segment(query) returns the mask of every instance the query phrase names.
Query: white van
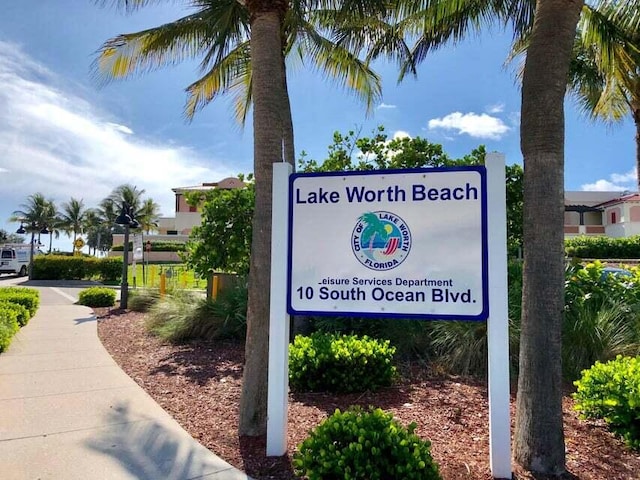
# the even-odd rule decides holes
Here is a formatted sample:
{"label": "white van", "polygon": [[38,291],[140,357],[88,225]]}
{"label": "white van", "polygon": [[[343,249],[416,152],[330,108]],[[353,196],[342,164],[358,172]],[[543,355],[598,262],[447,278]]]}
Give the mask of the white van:
{"label": "white van", "polygon": [[22,276],[27,275],[29,263],[30,247],[29,245],[19,244],[8,244],[0,246],[0,274],[4,273],[15,274]]}

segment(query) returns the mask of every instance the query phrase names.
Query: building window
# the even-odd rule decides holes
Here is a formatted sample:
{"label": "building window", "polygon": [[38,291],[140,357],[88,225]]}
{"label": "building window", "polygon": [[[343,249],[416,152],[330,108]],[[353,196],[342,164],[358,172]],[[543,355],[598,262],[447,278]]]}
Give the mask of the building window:
{"label": "building window", "polygon": [[178,231],[176,230],[167,230],[167,235],[178,235]]}
{"label": "building window", "polygon": [[610,216],[611,220],[610,223],[612,224],[616,224],[617,222],[617,213],[616,211],[612,211]]}

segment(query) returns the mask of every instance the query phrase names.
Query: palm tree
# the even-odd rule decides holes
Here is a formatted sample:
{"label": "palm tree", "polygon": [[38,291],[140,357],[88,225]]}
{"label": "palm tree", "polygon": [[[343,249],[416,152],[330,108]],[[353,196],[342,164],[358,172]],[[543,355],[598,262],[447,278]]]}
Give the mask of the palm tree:
{"label": "palm tree", "polygon": [[[120,209],[126,204],[131,207],[136,218],[142,207],[143,203],[142,195],[145,193],[145,189],[139,189],[135,186],[130,184],[122,184],[114,189],[107,198],[113,202],[117,209]],[[116,215],[120,212],[117,210]]]}
{"label": "palm tree", "polygon": [[[640,63],[640,35],[627,18],[621,18],[617,12],[626,5],[622,2],[601,1],[591,5],[584,5],[578,26],[570,69],[569,87],[582,112],[593,120],[601,120],[607,123],[613,123],[621,121],[630,113],[636,127],[636,171],[640,174],[640,75],[638,70]],[[528,36],[513,44],[509,61],[523,57],[529,42]],[[636,182],[640,191],[640,176]],[[522,71],[517,73],[521,77]]]}
{"label": "palm tree", "polygon": [[112,246],[112,234],[111,229],[118,214],[113,209],[114,205],[112,201],[107,202],[103,201],[100,208],[95,208],[87,210],[84,221],[84,230],[87,234],[87,243],[90,249],[94,248],[94,256],[98,251],[105,252]]}
{"label": "palm tree", "polygon": [[88,211],[86,210],[82,199],[79,200],[72,197],[69,202],[63,203],[59,218],[60,222],[59,224],[62,230],[69,236],[73,235],[72,252],[75,248],[75,244],[78,234],[82,233]]}
{"label": "palm tree", "polygon": [[599,119],[608,122],[618,122],[630,114],[635,126],[637,187],[640,192],[640,49],[640,32],[624,23],[629,18],[620,18],[616,13],[621,5],[604,2],[592,9],[585,7],[578,29],[571,80],[571,86],[585,113],[595,120]]}
{"label": "palm tree", "polygon": [[57,213],[54,201],[46,198],[43,194],[39,192],[28,196],[26,204],[20,204],[20,209],[13,212],[10,221],[20,221],[24,226],[27,231],[33,231],[37,238],[38,245],[40,242],[40,236],[44,228],[48,228],[50,236],[49,252],[51,252],[52,244],[52,237],[57,225]]}
{"label": "palm tree", "polygon": [[144,232],[148,234],[157,227],[160,214],[160,206],[150,198],[144,200],[139,210],[136,215],[136,219],[138,220]]}
{"label": "palm tree", "polygon": [[401,62],[400,77],[415,70],[415,66],[431,52],[449,41],[457,41],[492,21],[512,22],[516,38],[530,32],[530,41],[523,73],[521,124],[521,148],[525,164],[524,183],[524,242],[525,250],[522,327],[516,424],[515,459],[527,469],[543,473],[559,474],[565,471],[564,439],[562,419],[561,332],[564,279],[563,229],[564,199],[564,112],[563,107],[573,43],[583,0],[468,0],[400,0],[394,13],[398,22],[367,30],[370,23],[356,23],[354,28],[341,28],[343,44],[357,47],[365,44],[360,36],[353,40],[354,32],[369,34],[370,58],[394,52],[393,38],[404,35],[417,39],[410,51],[396,52]]}
{"label": "palm tree", "polygon": [[[278,0],[248,0],[244,2],[233,0],[194,0],[189,4],[196,9],[193,14],[159,27],[114,38],[103,45],[97,63],[98,71],[112,78],[124,77],[136,71],[151,69],[191,57],[203,57],[201,65],[204,76],[187,88],[189,98],[185,114],[189,117],[198,109],[221,93],[236,93],[236,114],[241,119],[245,119],[249,104],[253,105],[254,155],[256,207],[253,223],[252,253],[249,277],[248,323],[246,345],[246,359],[240,409],[240,433],[244,435],[260,435],[266,433],[266,406],[268,350],[272,163],[282,160],[294,164],[293,131],[285,71],[285,55],[291,52],[313,61],[322,69],[363,94],[371,106],[380,92],[379,79],[368,67],[345,49],[333,44],[319,33],[306,19],[313,2]],[[120,0],[115,2],[130,10],[144,6],[149,0]]]}

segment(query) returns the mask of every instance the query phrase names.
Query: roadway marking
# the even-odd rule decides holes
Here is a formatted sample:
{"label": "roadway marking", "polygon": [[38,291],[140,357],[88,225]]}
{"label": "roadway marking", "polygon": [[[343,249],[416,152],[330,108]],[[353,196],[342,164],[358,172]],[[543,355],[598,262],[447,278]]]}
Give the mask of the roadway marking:
{"label": "roadway marking", "polygon": [[70,301],[74,303],[78,300],[74,297],[60,290],[59,288],[55,287],[50,287],[51,289],[52,290]]}

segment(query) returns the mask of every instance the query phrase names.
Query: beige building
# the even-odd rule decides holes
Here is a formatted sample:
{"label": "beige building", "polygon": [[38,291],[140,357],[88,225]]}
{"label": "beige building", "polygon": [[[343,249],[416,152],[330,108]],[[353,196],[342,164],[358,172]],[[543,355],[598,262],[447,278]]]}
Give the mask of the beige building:
{"label": "beige building", "polygon": [[[160,217],[158,224],[158,231],[148,235],[144,234],[144,242],[165,241],[186,242],[193,227],[201,223],[200,207],[188,205],[186,199],[187,194],[193,192],[205,192],[214,189],[230,189],[243,188],[247,185],[238,178],[229,177],[217,182],[210,182],[195,186],[177,187],[172,189],[175,195],[175,217]],[[150,261],[178,261],[180,257],[174,252],[151,252]],[[121,234],[113,234],[113,245],[122,245],[125,236]],[[121,252],[110,252],[110,255],[121,255]]]}
{"label": "beige building", "polygon": [[565,191],[565,214],[564,229],[565,237],[569,238],[581,235],[593,236],[628,237],[640,234],[640,194],[625,192],[605,192]]}

